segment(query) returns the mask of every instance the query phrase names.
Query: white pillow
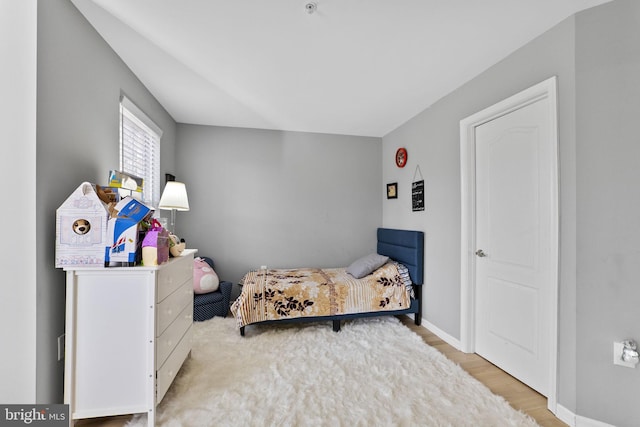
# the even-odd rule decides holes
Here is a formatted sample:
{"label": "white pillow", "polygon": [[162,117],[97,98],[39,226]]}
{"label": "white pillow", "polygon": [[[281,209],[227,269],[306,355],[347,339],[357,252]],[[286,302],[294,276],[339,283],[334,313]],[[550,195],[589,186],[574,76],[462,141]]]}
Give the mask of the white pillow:
{"label": "white pillow", "polygon": [[370,274],[385,264],[389,259],[389,257],[381,255],[374,253],[363,257],[355,261],[347,267],[346,271],[353,276],[358,279],[366,276]]}

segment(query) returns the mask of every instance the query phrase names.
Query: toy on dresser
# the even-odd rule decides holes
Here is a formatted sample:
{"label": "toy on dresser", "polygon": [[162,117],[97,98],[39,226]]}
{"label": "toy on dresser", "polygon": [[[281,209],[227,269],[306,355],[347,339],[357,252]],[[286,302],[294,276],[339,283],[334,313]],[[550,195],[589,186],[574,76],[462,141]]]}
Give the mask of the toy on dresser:
{"label": "toy on dresser", "polygon": [[104,249],[107,239],[107,222],[109,215],[108,211],[98,194],[97,187],[88,182],[83,182],[64,202],[56,211],[56,248],[55,265],[57,269],[71,266],[94,267],[101,267],[104,263]]}
{"label": "toy on dresser", "polygon": [[170,248],[168,231],[162,227],[160,223],[157,219],[153,219],[151,228],[146,233],[142,242],[142,260],[144,266],[156,266],[168,261],[169,257]]}
{"label": "toy on dresser", "polygon": [[[147,265],[157,265],[167,261],[169,256],[169,243],[168,232],[152,219],[154,209],[146,205],[140,200],[142,194],[141,182],[133,181],[132,189],[125,188],[126,180],[121,183],[117,179],[110,177],[110,187],[84,182],[72,193],[56,211],[56,249],[55,264],[56,268],[66,268],[71,266],[94,267],[106,267],[119,265],[130,266],[138,264],[143,258],[142,243],[146,236],[146,245]],[[121,173],[115,178],[126,176]],[[120,196],[127,193],[131,194],[124,197]],[[148,231],[153,232],[147,237]]]}
{"label": "toy on dresser", "polygon": [[124,263],[124,265],[135,265],[139,260],[136,256],[142,252],[137,250],[140,239],[139,233],[140,229],[139,224],[143,222],[149,222],[150,218],[153,213],[152,209],[136,199],[127,196],[118,202],[114,208],[117,212],[117,217],[112,217],[108,220],[107,229],[108,246],[105,247],[105,266],[110,266],[110,262],[115,262]]}
{"label": "toy on dresser", "polygon": [[186,246],[186,243],[184,239],[180,239],[174,234],[169,234],[169,249],[171,257],[180,257]]}

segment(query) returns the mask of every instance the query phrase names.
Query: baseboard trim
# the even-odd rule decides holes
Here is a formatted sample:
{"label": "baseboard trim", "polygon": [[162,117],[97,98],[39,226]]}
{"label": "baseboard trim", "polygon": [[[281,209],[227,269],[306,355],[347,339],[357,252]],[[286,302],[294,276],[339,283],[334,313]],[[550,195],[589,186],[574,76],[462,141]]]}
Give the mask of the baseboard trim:
{"label": "baseboard trim", "polygon": [[563,406],[557,403],[556,407],[556,411],[555,416],[559,419],[565,423],[570,427],[576,427],[576,415]]}
{"label": "baseboard trim", "polygon": [[585,417],[577,415],[571,411],[559,404],[558,403],[557,408],[556,417],[565,423],[570,427],[616,427],[610,424],[599,421]]}
{"label": "baseboard trim", "polygon": [[576,427],[614,427],[616,426],[610,424],[595,420],[577,415],[576,418]]}
{"label": "baseboard trim", "polygon": [[457,350],[461,351],[461,344],[460,340],[453,337],[436,326],[427,321],[427,320],[422,317],[421,326],[430,331],[436,335],[448,344],[455,348]]}

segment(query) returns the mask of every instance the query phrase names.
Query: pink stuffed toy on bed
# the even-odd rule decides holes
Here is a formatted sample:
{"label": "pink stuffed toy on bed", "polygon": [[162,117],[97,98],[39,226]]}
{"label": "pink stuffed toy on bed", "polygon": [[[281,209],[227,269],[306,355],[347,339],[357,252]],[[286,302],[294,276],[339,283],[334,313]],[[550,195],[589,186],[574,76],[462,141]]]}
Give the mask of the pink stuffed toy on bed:
{"label": "pink stuffed toy on bed", "polygon": [[204,259],[198,257],[194,259],[194,278],[193,282],[195,294],[202,294],[216,291],[219,286],[219,279],[216,273]]}

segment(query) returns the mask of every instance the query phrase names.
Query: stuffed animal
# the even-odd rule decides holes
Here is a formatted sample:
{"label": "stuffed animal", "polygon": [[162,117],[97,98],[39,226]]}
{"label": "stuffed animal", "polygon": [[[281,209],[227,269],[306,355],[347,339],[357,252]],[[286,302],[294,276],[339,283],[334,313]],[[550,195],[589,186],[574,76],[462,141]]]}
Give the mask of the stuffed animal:
{"label": "stuffed animal", "polygon": [[193,281],[194,291],[195,294],[202,294],[216,291],[219,286],[219,279],[216,273],[204,259],[198,257],[194,259]]}
{"label": "stuffed animal", "polygon": [[184,239],[179,239],[175,234],[169,234],[169,249],[171,256],[176,257],[181,255],[185,248],[186,244]]}

